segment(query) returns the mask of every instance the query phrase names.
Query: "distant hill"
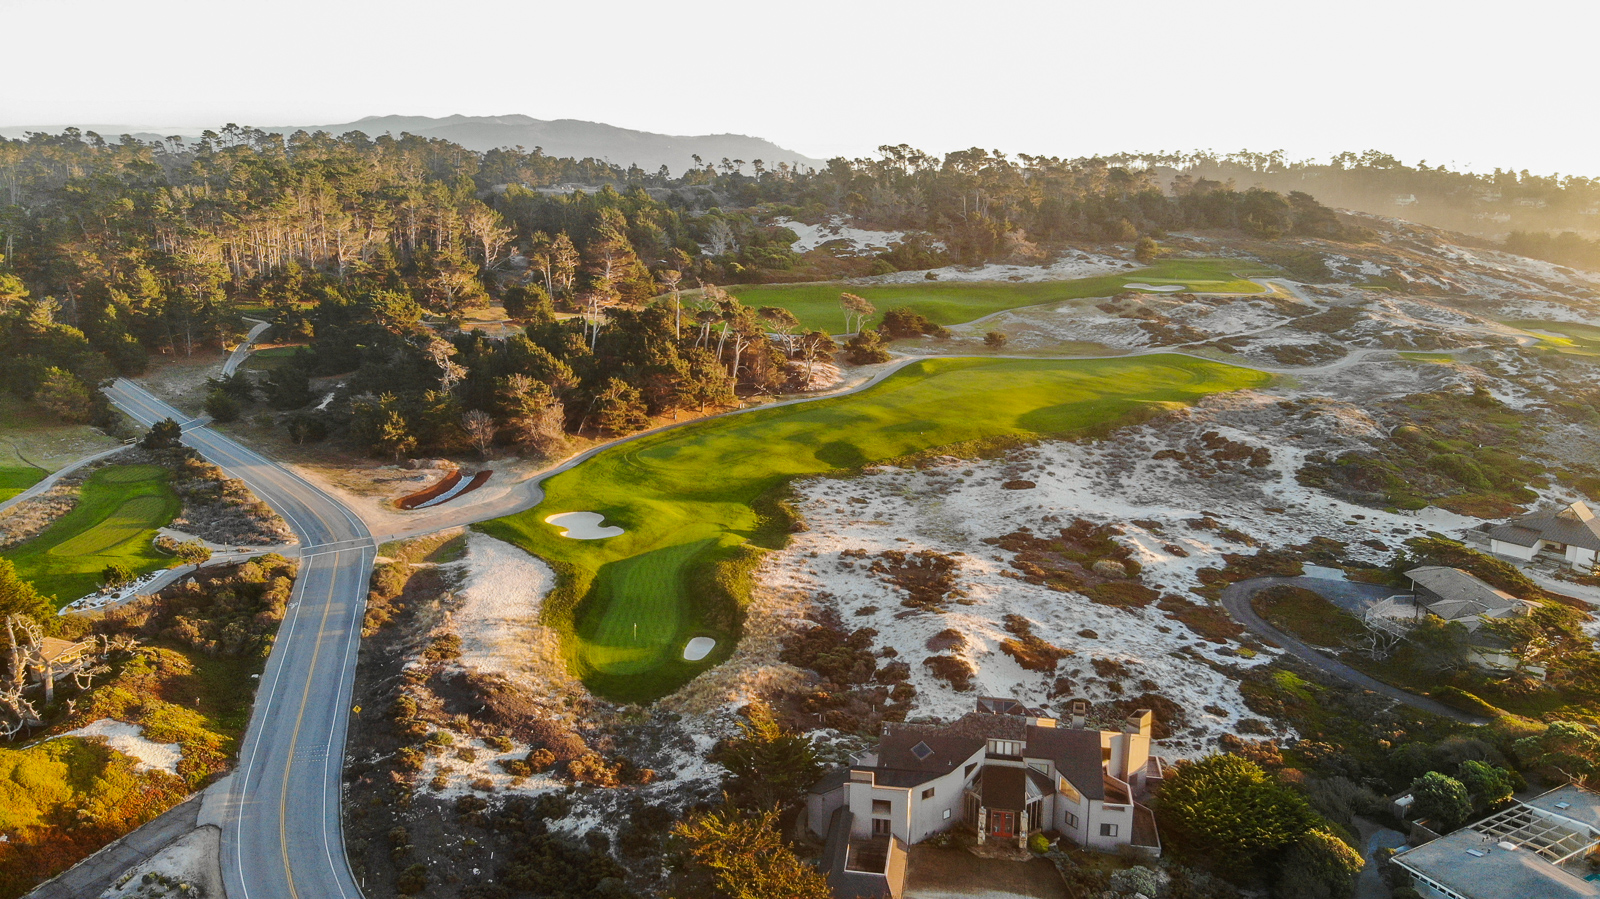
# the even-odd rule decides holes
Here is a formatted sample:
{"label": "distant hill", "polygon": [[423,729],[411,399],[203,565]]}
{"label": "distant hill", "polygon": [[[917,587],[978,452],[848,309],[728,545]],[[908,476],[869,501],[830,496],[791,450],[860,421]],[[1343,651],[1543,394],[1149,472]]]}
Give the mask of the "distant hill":
{"label": "distant hill", "polygon": [[[761,160],[769,169],[781,162],[821,168],[825,163],[757,137],[732,134],[682,136],[658,134],[572,119],[540,120],[525,115],[424,117],[395,115],[368,117],[349,123],[261,127],[265,131],[287,134],[300,130],[341,134],[358,130],[370,136],[405,133],[448,140],[479,152],[501,147],[542,148],[548,156],[603,159],[621,165],[635,164],[650,171],[665,165],[676,175],[692,165],[695,154],[708,163],[719,163],[722,159]],[[170,129],[146,125],[77,125],[82,131],[94,131],[109,140],[126,133],[148,141],[174,135],[194,138],[204,129],[189,127]],[[0,127],[0,136],[16,138],[29,131],[59,133],[66,125]]]}

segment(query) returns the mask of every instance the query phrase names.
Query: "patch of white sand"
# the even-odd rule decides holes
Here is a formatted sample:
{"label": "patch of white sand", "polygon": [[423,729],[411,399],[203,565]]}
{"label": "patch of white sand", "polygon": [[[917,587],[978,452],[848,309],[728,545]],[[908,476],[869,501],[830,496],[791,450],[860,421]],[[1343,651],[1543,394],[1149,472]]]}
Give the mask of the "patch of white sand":
{"label": "patch of white sand", "polygon": [[1180,292],[1186,289],[1186,285],[1152,285],[1141,282],[1128,282],[1123,285],[1127,289],[1166,293],[1173,292]]}
{"label": "patch of white sand", "polygon": [[903,242],[906,233],[898,231],[880,231],[856,228],[846,224],[845,217],[835,215],[824,223],[813,225],[782,217],[773,220],[773,224],[788,228],[799,237],[791,246],[793,252],[804,253],[817,248],[830,241],[839,240],[847,241],[851,246],[849,253],[853,255],[871,255]]}
{"label": "patch of white sand", "polygon": [[584,540],[609,538],[625,533],[624,529],[614,526],[601,526],[605,519],[602,514],[593,512],[570,512],[547,516],[545,522],[563,529],[562,537]]}
{"label": "patch of white sand", "polygon": [[[172,895],[196,899],[219,899],[225,894],[220,871],[220,830],[214,826],[202,826],[179,838],[154,855],[133,867],[100,895],[100,899],[141,899]],[[168,879],[166,885],[157,878],[145,883],[147,873]],[[186,892],[179,885],[186,884],[191,888]]]}
{"label": "patch of white sand", "polygon": [[683,659],[691,661],[698,661],[705,658],[715,647],[716,641],[711,637],[697,636],[688,641],[683,652]]}
{"label": "patch of white sand", "polygon": [[[1157,608],[1113,608],[1021,579],[1009,553],[985,541],[1027,527],[1046,535],[1078,518],[1116,525],[1142,571],[1142,582],[1160,592],[1194,596],[1200,568],[1223,567],[1223,553],[1253,553],[1253,547],[1229,539],[1230,528],[1266,547],[1298,545],[1320,535],[1344,541],[1349,560],[1386,565],[1404,539],[1433,531],[1458,532],[1478,521],[1431,508],[1418,513],[1388,513],[1347,503],[1299,483],[1295,474],[1312,451],[1360,445],[1372,422],[1327,414],[1308,422],[1286,414],[1271,394],[1245,391],[1209,398],[1199,406],[1097,443],[1046,443],[988,462],[947,461],[914,471],[878,467],[856,478],[800,481],[798,507],[809,526],[786,550],[770,555],[757,576],[764,592],[812,597],[835,608],[849,627],[872,627],[879,645],[896,649],[917,692],[909,714],[949,719],[970,711],[973,695],[1016,697],[1031,706],[1054,706],[1074,696],[1102,703],[1149,690],[1185,708],[1188,721],[1161,749],[1169,758],[1201,755],[1252,713],[1229,670],[1263,664],[1269,656],[1240,657],[1235,646],[1207,642]],[[926,549],[956,557],[964,596],[941,613],[913,612],[899,605],[902,593],[869,571],[867,561],[842,555],[847,551],[912,553]],[[1204,431],[1271,450],[1270,465],[1196,472],[1154,455],[1164,448],[1192,449]],[[1052,675],[1026,670],[1001,650],[1007,613],[1026,617],[1038,637],[1074,652]],[[968,645],[957,652],[977,669],[972,691],[958,692],[923,665],[930,639],[949,627],[962,633]],[[1122,662],[1135,673],[1127,686],[1098,673],[1092,659]],[[1031,490],[1000,489],[1011,478],[1035,481]],[[1209,515],[1218,525],[1196,524]]]}
{"label": "patch of white sand", "polygon": [[448,627],[461,638],[460,664],[464,667],[509,674],[527,671],[533,656],[541,652],[560,658],[559,640],[537,621],[542,599],[554,582],[553,572],[543,561],[508,543],[474,531],[467,532],[467,551],[461,563],[467,573],[464,586],[456,594],[457,604],[452,608]]}
{"label": "patch of white sand", "polygon": [[59,735],[63,737],[98,738],[104,741],[109,747],[134,759],[136,770],[161,770],[175,775],[182,757],[180,744],[174,743],[156,743],[144,737],[142,727],[104,717],[76,730]]}

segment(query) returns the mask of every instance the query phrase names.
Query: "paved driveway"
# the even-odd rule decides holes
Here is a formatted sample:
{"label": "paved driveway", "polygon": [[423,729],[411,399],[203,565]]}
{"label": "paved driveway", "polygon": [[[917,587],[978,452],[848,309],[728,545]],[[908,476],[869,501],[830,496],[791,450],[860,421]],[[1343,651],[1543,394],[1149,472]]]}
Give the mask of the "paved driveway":
{"label": "paved driveway", "polygon": [[1322,654],[1301,641],[1273,627],[1255,613],[1249,602],[1255,593],[1270,586],[1287,583],[1309,582],[1302,585],[1314,590],[1323,585],[1345,583],[1316,579],[1277,577],[1261,577],[1239,581],[1224,588],[1221,599],[1224,608],[1239,624],[1320,670],[1359,687],[1421,710],[1466,723],[1478,725],[1488,723],[1486,719],[1471,715],[1422,696],[1383,683],[1343,663]]}
{"label": "paved driveway", "polygon": [[1041,899],[1070,899],[1060,875],[1051,862],[1037,858],[1024,862],[980,858],[962,849],[941,849],[925,846],[914,846],[909,849],[907,876],[904,899]]}

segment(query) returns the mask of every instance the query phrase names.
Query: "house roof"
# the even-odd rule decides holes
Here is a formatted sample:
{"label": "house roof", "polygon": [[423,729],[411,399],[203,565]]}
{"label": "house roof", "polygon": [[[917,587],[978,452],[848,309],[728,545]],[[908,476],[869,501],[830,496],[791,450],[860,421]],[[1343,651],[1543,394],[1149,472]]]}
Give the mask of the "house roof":
{"label": "house roof", "polygon": [[1027,749],[1025,753],[1026,757],[1048,759],[1054,763],[1059,774],[1072,783],[1088,799],[1104,799],[1102,743],[1100,731],[1068,728],[1044,727],[1029,725],[1026,730]]}
{"label": "house roof", "polygon": [[1024,740],[1027,719],[1015,716],[973,712],[947,725],[894,724],[886,727],[878,748],[877,783],[907,788],[946,774],[984,748],[989,738]]}
{"label": "house roof", "polygon": [[61,661],[66,661],[81,655],[86,646],[85,644],[52,637],[43,637],[39,645],[39,653],[43,660],[52,664]]}
{"label": "house roof", "polygon": [[1457,568],[1437,566],[1425,566],[1410,570],[1405,574],[1418,586],[1442,598],[1427,607],[1430,612],[1448,620],[1522,607],[1523,602],[1510,594],[1495,588],[1470,574]]}
{"label": "house roof", "polygon": [[986,765],[983,769],[979,792],[983,799],[983,804],[990,808],[1020,811],[1025,807],[1027,799],[1027,768],[996,765]]}
{"label": "house roof", "polygon": [[1534,546],[1538,540],[1572,545],[1600,552],[1600,521],[1586,503],[1578,501],[1561,510],[1530,513],[1493,528],[1488,532],[1491,539],[1523,546]]}

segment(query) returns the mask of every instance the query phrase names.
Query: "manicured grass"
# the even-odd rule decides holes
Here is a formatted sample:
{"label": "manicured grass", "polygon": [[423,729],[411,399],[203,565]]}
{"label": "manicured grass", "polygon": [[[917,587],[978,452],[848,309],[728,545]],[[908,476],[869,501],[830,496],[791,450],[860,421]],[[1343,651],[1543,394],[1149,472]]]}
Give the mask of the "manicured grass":
{"label": "manicured grass", "polygon": [[167,482],[167,472],[156,465],[109,466],[95,473],[81,486],[78,506],[35,538],[8,550],[4,555],[15,563],[20,576],[63,605],[96,590],[102,568],[113,562],[122,561],[138,574],[169,566],[171,559],[158,553],[150,544],[157,529],[171,522],[180,509],[179,500]]}
{"label": "manicured grass", "polygon": [[880,314],[868,320],[867,326],[876,326],[885,310],[906,306],[941,325],[964,323],[1006,309],[1090,297],[1110,296],[1124,291],[1129,281],[1157,286],[1179,284],[1198,292],[1237,293],[1264,293],[1262,286],[1239,277],[1240,273],[1260,274],[1267,270],[1238,260],[1196,259],[1162,260],[1150,267],[1092,278],[1047,282],[961,282],[933,281],[909,284],[854,286],[838,282],[768,285],[744,285],[729,287],[729,291],[749,307],[775,306],[788,309],[799,318],[804,328],[817,328],[836,333],[844,331],[844,319],[839,303],[840,293],[849,292],[865,297],[876,306]]}
{"label": "manicured grass", "polygon": [[[713,419],[618,445],[545,482],[546,499],[534,509],[481,525],[486,532],[517,544],[553,563],[562,582],[546,603],[546,620],[564,633],[574,670],[599,694],[628,701],[651,701],[728,656],[737,636],[738,604],[747,598],[749,570],[762,548],[782,545],[787,517],[777,491],[790,478],[846,469],[973,441],[1071,434],[1114,425],[1150,409],[1191,403],[1210,393],[1264,385],[1271,377],[1259,372],[1172,354],[1123,359],[1065,360],[960,359],[919,361],[860,394]],[[595,542],[565,539],[544,518],[571,511],[597,511],[627,533]],[[684,644],[694,635],[714,636],[719,645],[705,660],[691,664],[680,658]]]}
{"label": "manicured grass", "polygon": [[32,486],[44,477],[46,473],[42,469],[26,466],[5,466],[0,468],[0,501],[7,500]]}
{"label": "manicured grass", "polygon": [[1582,356],[1600,356],[1600,327],[1561,321],[1531,320],[1513,320],[1502,323],[1529,331],[1539,331],[1562,335],[1558,337],[1552,337],[1547,334],[1534,334],[1542,340],[1540,346],[1556,349],[1563,353]]}

